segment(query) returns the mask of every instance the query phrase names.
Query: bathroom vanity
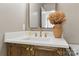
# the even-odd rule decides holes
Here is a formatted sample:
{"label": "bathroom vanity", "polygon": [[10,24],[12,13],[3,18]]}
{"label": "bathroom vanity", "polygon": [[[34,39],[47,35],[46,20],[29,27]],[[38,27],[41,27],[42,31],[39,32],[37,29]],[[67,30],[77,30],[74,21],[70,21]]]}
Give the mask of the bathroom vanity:
{"label": "bathroom vanity", "polygon": [[7,51],[7,55],[10,56],[61,56],[65,55],[67,51],[66,50],[67,48],[68,50],[69,46],[68,44],[63,37],[61,38],[54,38],[53,33],[50,31],[42,31],[42,33],[39,32],[41,31],[22,31],[18,32],[11,32],[5,33],[5,37],[4,41],[6,45]]}

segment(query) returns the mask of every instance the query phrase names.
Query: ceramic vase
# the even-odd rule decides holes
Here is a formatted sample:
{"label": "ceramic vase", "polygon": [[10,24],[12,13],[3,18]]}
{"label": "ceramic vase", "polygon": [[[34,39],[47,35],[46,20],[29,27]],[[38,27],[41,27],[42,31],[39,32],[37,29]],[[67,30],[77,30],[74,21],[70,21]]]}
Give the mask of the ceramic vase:
{"label": "ceramic vase", "polygon": [[53,35],[54,33],[55,38],[61,38],[62,36],[62,25],[60,24],[55,24],[55,25],[52,30],[53,30]]}

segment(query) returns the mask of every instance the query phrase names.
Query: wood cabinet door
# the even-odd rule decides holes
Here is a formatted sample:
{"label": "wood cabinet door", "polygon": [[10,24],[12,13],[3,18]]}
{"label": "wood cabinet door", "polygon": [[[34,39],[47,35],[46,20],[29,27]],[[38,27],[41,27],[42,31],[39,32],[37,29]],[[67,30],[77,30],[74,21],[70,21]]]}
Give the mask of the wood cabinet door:
{"label": "wood cabinet door", "polygon": [[28,45],[16,44],[14,44],[10,43],[12,44],[7,44],[7,55],[10,56],[29,56],[30,55],[30,51],[28,50],[30,50],[30,46]]}
{"label": "wood cabinet door", "polygon": [[10,56],[20,56],[21,54],[20,46],[16,44],[7,44],[7,55]]}
{"label": "wood cabinet door", "polygon": [[21,45],[21,56],[30,56],[30,46],[28,45]]}
{"label": "wood cabinet door", "polygon": [[10,56],[11,55],[10,51],[11,45],[10,44],[6,44],[7,52],[7,56]]}
{"label": "wood cabinet door", "polygon": [[32,45],[30,48],[30,56],[34,56],[35,54],[35,49]]}
{"label": "wood cabinet door", "polygon": [[36,56],[62,56],[63,54],[63,50],[61,48],[61,50],[54,48],[53,49],[43,48],[39,47],[41,48],[38,47],[35,47],[34,50],[35,51],[34,54]]}

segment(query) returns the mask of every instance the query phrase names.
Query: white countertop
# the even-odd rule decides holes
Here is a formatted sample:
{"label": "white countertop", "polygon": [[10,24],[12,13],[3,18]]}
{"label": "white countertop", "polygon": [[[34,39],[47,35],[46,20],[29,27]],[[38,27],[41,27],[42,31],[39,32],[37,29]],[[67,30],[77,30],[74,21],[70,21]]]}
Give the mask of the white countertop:
{"label": "white countertop", "polygon": [[[21,31],[19,32],[9,32],[5,33],[5,35],[4,42],[11,43],[25,44],[34,45],[44,46],[55,47],[65,48],[69,48],[69,46],[65,39],[63,38],[56,38],[54,37],[52,32],[50,31],[43,31],[42,33],[42,37],[40,37],[40,32],[38,31]],[[43,36],[46,34],[44,33],[47,33],[47,37]],[[35,33],[37,33],[37,37],[35,37]]]}

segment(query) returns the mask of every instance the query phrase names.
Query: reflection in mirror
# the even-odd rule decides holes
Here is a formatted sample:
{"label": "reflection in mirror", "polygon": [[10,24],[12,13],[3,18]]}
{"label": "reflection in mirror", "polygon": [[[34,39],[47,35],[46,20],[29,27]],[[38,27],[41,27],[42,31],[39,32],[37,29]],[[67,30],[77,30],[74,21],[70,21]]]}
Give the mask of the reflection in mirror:
{"label": "reflection in mirror", "polygon": [[52,28],[54,26],[49,22],[48,18],[48,16],[51,12],[55,12],[57,7],[56,8],[56,4],[54,3],[44,3],[43,5],[42,3],[41,10],[41,20],[42,28]]}

